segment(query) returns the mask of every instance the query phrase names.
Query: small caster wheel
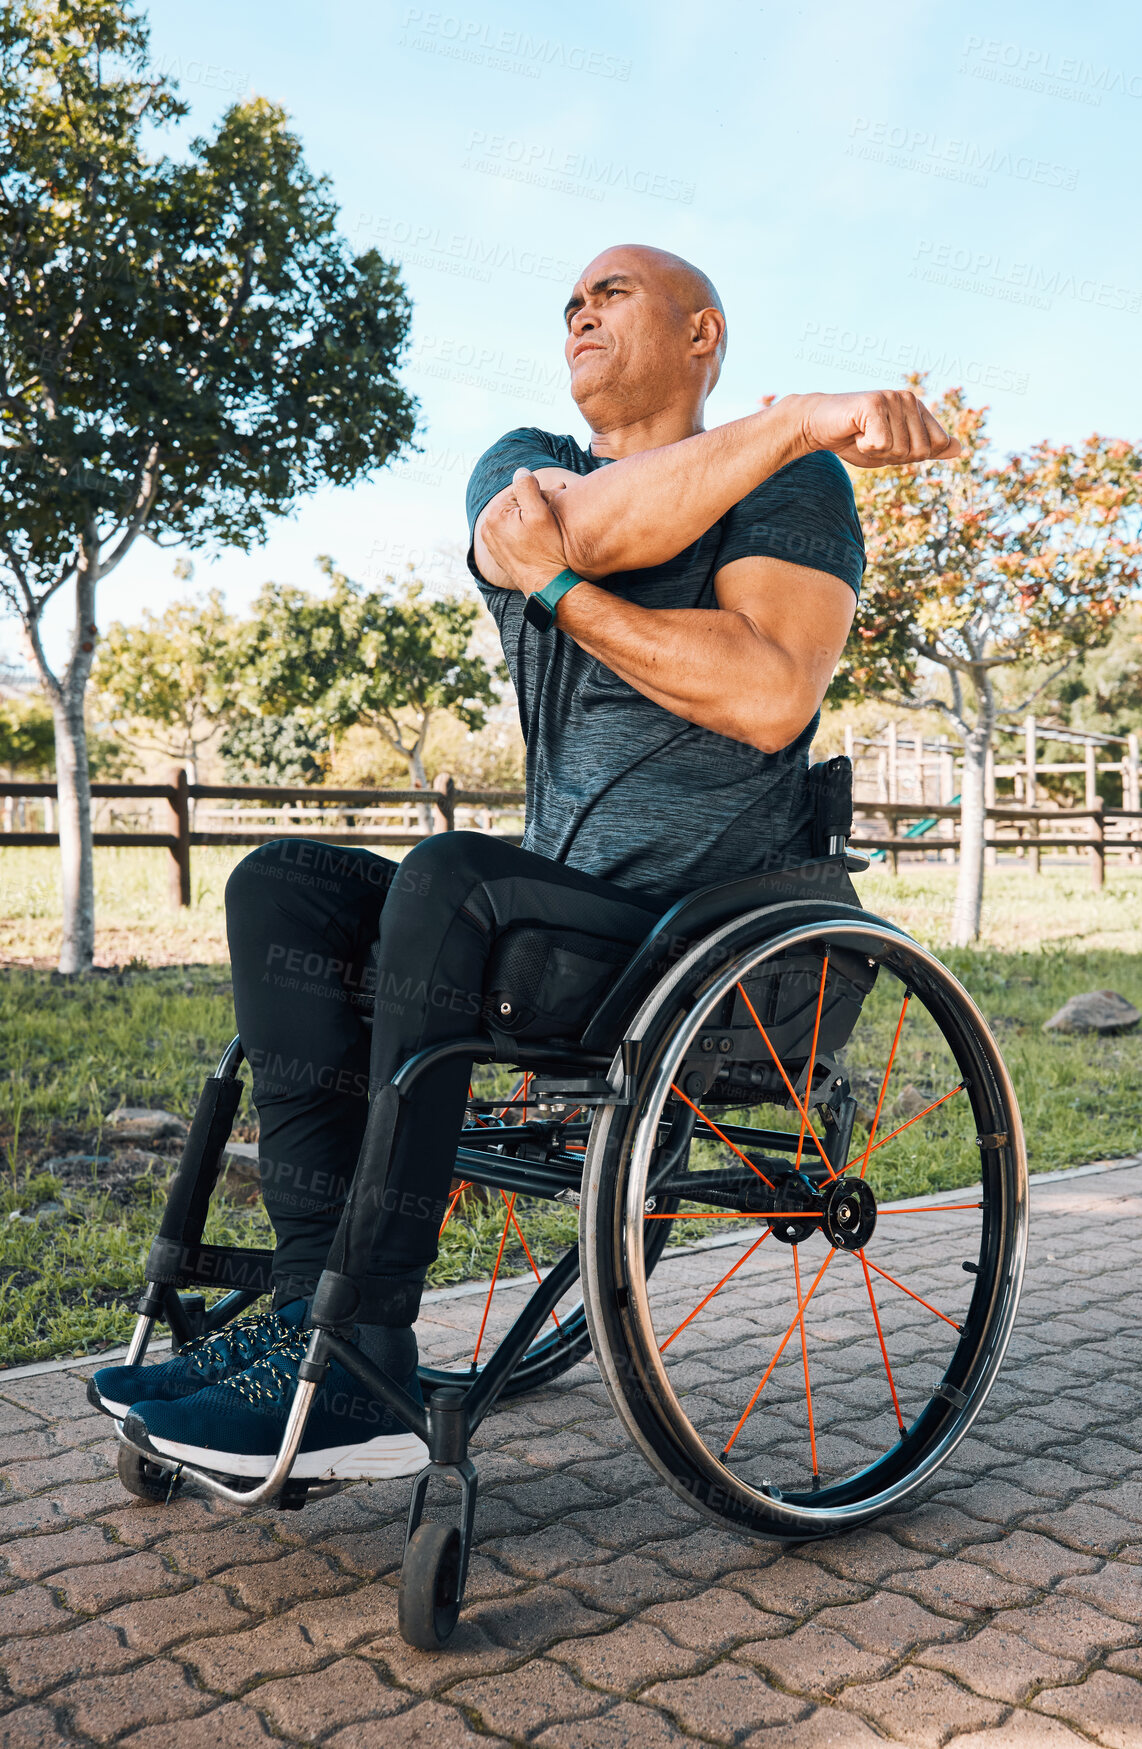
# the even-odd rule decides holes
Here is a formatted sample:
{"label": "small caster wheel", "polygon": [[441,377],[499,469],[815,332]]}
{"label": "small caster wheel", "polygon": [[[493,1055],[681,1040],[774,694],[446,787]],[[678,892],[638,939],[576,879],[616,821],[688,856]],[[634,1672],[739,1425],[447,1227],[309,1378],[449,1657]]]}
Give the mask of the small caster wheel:
{"label": "small caster wheel", "polygon": [[119,1479],[126,1491],[148,1504],[165,1504],[177,1494],[183,1485],[183,1477],[176,1471],[171,1471],[151,1462],[127,1446],[119,1446],[117,1465]]}
{"label": "small caster wheel", "polygon": [[401,1636],[410,1646],[427,1651],[440,1650],[455,1629],[460,1610],[458,1592],[461,1544],[457,1528],[437,1523],[421,1523],[405,1548],[401,1572],[398,1602],[398,1623]]}

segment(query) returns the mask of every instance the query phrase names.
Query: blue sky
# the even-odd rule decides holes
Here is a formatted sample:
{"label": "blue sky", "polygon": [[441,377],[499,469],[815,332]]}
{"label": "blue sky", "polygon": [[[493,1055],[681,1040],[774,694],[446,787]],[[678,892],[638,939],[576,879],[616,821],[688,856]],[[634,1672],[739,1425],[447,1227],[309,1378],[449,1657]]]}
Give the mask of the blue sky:
{"label": "blue sky", "polygon": [[[329,551],[351,575],[376,581],[411,560],[435,583],[461,576],[464,483],[475,456],[506,429],[528,423],[587,436],[566,389],[560,311],[575,273],[607,243],[649,241],[695,259],[718,283],[730,318],[730,355],[707,419],[716,424],[752,411],[762,393],[896,384],[907,367],[931,368],[934,389],[957,381],[992,408],[993,435],[1004,449],[1102,431],[1138,437],[1142,248],[1137,185],[1142,116],[1142,12],[1122,2],[1081,9],[1050,3],[989,4],[759,7],[736,0],[706,8],[664,0],[528,8],[508,0],[463,0],[451,7],[351,0],[158,0],[150,6],[153,60],[176,77],[193,110],[182,135],[210,129],[236,94],[259,93],[285,104],[312,166],[330,175],[350,240],[400,261],[416,314],[404,380],[420,399],[423,453],[354,488],[314,495],[253,554],[195,555],[195,589],[217,585],[241,609],[267,577],[318,587],[314,556]],[[172,575],[173,554],[142,543],[100,590],[99,621],[131,617],[187,591]],[[51,613],[50,644],[61,655],[72,607],[62,602]]]}

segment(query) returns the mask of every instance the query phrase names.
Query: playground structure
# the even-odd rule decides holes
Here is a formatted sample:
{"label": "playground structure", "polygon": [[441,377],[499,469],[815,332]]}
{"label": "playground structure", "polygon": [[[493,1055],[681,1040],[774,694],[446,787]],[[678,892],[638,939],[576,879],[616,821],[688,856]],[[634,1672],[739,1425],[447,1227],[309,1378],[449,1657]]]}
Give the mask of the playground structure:
{"label": "playground structure", "polygon": [[[1095,884],[1103,884],[1107,848],[1124,847],[1129,861],[1137,861],[1142,847],[1142,790],[1138,734],[1121,737],[1063,727],[1029,716],[1019,725],[995,731],[1002,741],[1014,742],[1013,757],[988,757],[985,774],[986,815],[1004,834],[987,839],[986,865],[995,866],[1000,850],[1009,850],[1039,873],[1044,849],[1054,853],[1087,850]],[[956,746],[947,736],[934,739],[890,721],[873,737],[860,737],[846,725],[843,746],[854,767],[855,845],[869,852],[874,862],[889,862],[896,873],[902,851],[954,864],[958,842],[959,764]],[[1082,808],[1062,806],[1049,797],[1043,779],[1082,775],[1084,791]],[[1117,775],[1121,785],[1121,806],[1108,807],[1099,792],[1099,778]],[[1073,747],[1082,757],[1068,760],[1041,758],[1041,743]],[[997,796],[1000,779],[1012,782],[1011,806]],[[1079,835],[1067,834],[1070,826],[1079,827]]]}

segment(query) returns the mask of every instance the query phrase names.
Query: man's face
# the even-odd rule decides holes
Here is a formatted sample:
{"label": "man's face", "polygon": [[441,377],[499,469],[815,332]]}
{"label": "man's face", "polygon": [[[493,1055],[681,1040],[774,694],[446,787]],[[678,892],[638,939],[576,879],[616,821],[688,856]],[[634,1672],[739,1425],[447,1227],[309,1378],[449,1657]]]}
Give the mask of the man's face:
{"label": "man's face", "polygon": [[574,400],[596,430],[601,416],[639,417],[661,409],[689,385],[692,369],[692,314],[680,298],[672,274],[649,253],[633,248],[617,248],[606,251],[588,266],[574,288],[565,311],[567,330],[565,349]]}

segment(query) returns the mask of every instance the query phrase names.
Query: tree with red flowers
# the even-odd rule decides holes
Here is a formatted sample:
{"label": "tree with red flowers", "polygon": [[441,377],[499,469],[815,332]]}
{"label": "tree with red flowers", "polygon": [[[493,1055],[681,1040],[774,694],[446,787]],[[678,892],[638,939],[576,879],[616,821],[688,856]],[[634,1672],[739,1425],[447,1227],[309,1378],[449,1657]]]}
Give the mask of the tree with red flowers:
{"label": "tree with red flowers", "polygon": [[[938,711],[950,722],[961,744],[963,758],[961,840],[952,940],[965,946],[979,934],[983,886],[986,758],[998,724],[1021,716],[1082,653],[1104,643],[1122,606],[1138,592],[1142,557],[1142,447],[1096,434],[1077,446],[1039,442],[1025,453],[995,458],[987,435],[987,407],[968,407],[962,389],[952,388],[932,409],[963,446],[959,458],[938,465],[863,471],[853,479],[868,552],[868,567],[851,639],[834,684],[834,698],[882,696],[901,708]],[[912,377],[909,385],[921,393],[924,379]]]}

